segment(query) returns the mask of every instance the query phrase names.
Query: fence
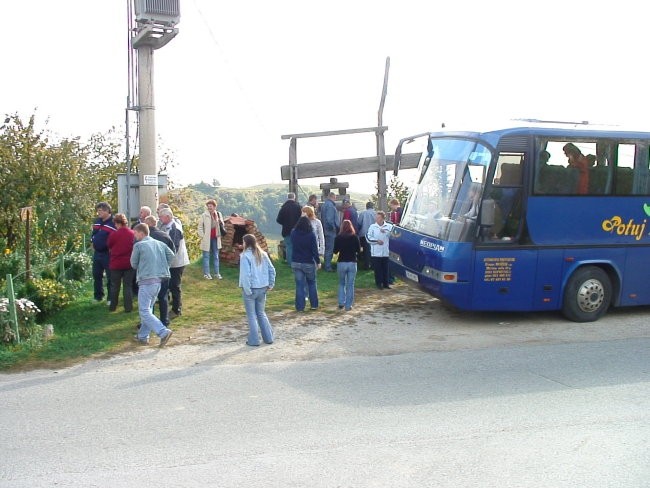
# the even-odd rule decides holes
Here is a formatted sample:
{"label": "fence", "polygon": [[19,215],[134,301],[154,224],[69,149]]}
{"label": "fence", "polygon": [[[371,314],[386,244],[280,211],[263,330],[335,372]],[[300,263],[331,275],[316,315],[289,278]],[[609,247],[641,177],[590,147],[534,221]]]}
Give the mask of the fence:
{"label": "fence", "polygon": [[[19,321],[19,317],[17,311],[17,302],[15,281],[22,279],[25,284],[34,280],[30,277],[39,276],[54,280],[63,283],[67,280],[81,281],[85,279],[91,264],[91,259],[86,252],[74,252],[59,255],[55,261],[44,262],[36,266],[30,267],[26,266],[25,271],[19,271],[15,274],[9,273],[6,276],[6,300],[8,317],[14,334],[13,343],[21,343]],[[32,302],[36,301],[36,296],[27,296],[22,297]],[[66,268],[66,261],[69,263]]]}

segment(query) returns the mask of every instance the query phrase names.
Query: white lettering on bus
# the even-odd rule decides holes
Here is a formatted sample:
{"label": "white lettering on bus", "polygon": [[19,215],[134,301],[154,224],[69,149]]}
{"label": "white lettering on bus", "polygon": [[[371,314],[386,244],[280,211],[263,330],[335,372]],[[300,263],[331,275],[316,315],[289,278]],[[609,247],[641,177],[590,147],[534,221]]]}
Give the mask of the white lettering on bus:
{"label": "white lettering on bus", "polygon": [[630,219],[626,224],[620,216],[613,216],[611,219],[602,221],[602,228],[605,232],[614,233],[618,235],[630,236],[634,236],[636,241],[641,240],[644,235],[647,221],[647,219],[643,219],[643,223],[639,224],[635,223],[634,219]]}
{"label": "white lettering on bus", "polygon": [[425,247],[441,253],[445,251],[445,247],[442,245],[421,239],[420,244],[421,247]]}

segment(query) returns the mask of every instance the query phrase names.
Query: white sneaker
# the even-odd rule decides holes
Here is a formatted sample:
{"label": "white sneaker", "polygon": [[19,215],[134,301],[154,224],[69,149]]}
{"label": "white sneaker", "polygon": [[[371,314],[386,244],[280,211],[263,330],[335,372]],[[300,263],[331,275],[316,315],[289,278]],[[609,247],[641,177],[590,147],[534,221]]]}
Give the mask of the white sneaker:
{"label": "white sneaker", "polygon": [[204,278],[208,280],[212,280],[213,279],[211,275],[210,274],[206,274],[205,273]]}
{"label": "white sneaker", "polygon": [[217,279],[221,280],[222,279],[222,275],[218,274],[216,275]]}

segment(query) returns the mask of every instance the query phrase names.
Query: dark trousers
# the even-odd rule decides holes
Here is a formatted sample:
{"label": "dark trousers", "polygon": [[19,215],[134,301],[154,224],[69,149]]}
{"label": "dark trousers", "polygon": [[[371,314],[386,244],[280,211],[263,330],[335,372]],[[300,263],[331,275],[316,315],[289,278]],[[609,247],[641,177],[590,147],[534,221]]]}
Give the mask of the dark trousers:
{"label": "dark trousers", "polygon": [[181,283],[184,267],[178,267],[174,268],[170,268],[170,272],[171,276],[169,283],[169,290],[172,296],[172,309],[175,313],[180,315],[182,310],[182,300]]}
{"label": "dark trousers", "polygon": [[161,283],[160,290],[157,296],[158,303],[160,315],[160,321],[164,324],[162,325],[168,326],[170,322],[169,317],[169,312],[168,299],[170,284],[170,279],[166,278],[162,278]]}
{"label": "dark trousers", "polygon": [[389,286],[389,257],[376,257],[372,256],[372,262],[374,271],[375,283],[378,288],[384,288]]}
{"label": "dark trousers", "polygon": [[94,296],[95,300],[102,300],[104,297],[104,293],[103,284],[104,274],[106,274],[106,296],[110,298],[110,281],[109,258],[109,252],[99,252],[95,251],[93,257],[93,266],[92,268],[94,284]]}
{"label": "dark trousers", "polygon": [[361,257],[361,262],[364,269],[372,269],[371,256],[371,246],[363,235],[360,239],[360,243],[362,248]]}
{"label": "dark trousers", "polygon": [[122,284],[123,292],[123,300],[124,310],[127,312],[131,312],[133,307],[133,290],[132,286],[134,273],[136,271],[131,268],[123,270],[110,270],[110,281],[109,299],[110,303],[109,310],[112,311],[116,310],[119,298],[120,287]]}

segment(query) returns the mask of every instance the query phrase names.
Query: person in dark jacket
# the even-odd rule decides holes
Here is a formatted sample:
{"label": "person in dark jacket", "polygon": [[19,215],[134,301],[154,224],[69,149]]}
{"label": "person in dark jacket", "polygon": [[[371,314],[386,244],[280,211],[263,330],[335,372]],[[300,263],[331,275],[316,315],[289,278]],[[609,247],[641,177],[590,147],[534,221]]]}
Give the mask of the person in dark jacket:
{"label": "person in dark jacket", "polygon": [[98,218],[94,222],[92,228],[91,241],[94,252],[93,259],[94,300],[100,302],[104,297],[103,281],[105,273],[107,285],[106,296],[110,298],[110,281],[108,237],[117,230],[114,225],[111,207],[107,202],[98,202],[95,207]]}
{"label": "person in dark jacket", "polygon": [[355,232],[358,231],[358,213],[356,208],[351,202],[348,198],[344,198],[341,209],[341,222],[346,219],[351,221],[352,225],[355,230]]}
{"label": "person in dark jacket", "polygon": [[316,271],[320,266],[320,261],[317,244],[317,240],[312,228],[310,221],[305,215],[299,218],[295,228],[291,231],[290,238],[292,242],[293,250],[291,266],[294,275],[296,288],[295,293],[295,307],[297,311],[304,311],[306,302],[305,291],[307,287],[311,310],[316,310],[319,305],[316,281]]}
{"label": "person in dark jacket", "polygon": [[354,288],[357,271],[357,256],[360,251],[360,242],[355,230],[353,223],[347,219],[343,219],[340,232],[336,237],[334,243],[334,253],[338,255],[337,273],[339,278],[338,293],[338,309],[344,309],[347,311],[351,310],[354,299]]}
{"label": "person in dark jacket", "polygon": [[116,311],[119,297],[120,287],[123,284],[123,303],[125,312],[131,312],[133,305],[133,283],[135,272],[132,268],[130,263],[130,259],[132,252],[135,238],[134,233],[128,226],[128,222],[125,215],[118,213],[113,218],[114,223],[117,230],[108,237],[107,244],[109,251],[109,260],[110,278],[111,282],[109,300],[109,311]]}
{"label": "person in dark jacket", "polygon": [[296,197],[294,193],[287,193],[287,199],[280,209],[276,218],[276,222],[282,226],[281,234],[284,240],[286,255],[286,260],[290,265],[292,261],[292,245],[290,237],[291,232],[300,217],[302,212],[301,207],[296,201]]}
{"label": "person in dark jacket", "polygon": [[321,206],[321,218],[324,234],[324,242],[325,246],[324,255],[324,270],[328,272],[334,271],[333,270],[331,262],[332,261],[334,240],[339,231],[339,220],[338,211],[335,203],[336,197],[335,192],[330,192]]}

